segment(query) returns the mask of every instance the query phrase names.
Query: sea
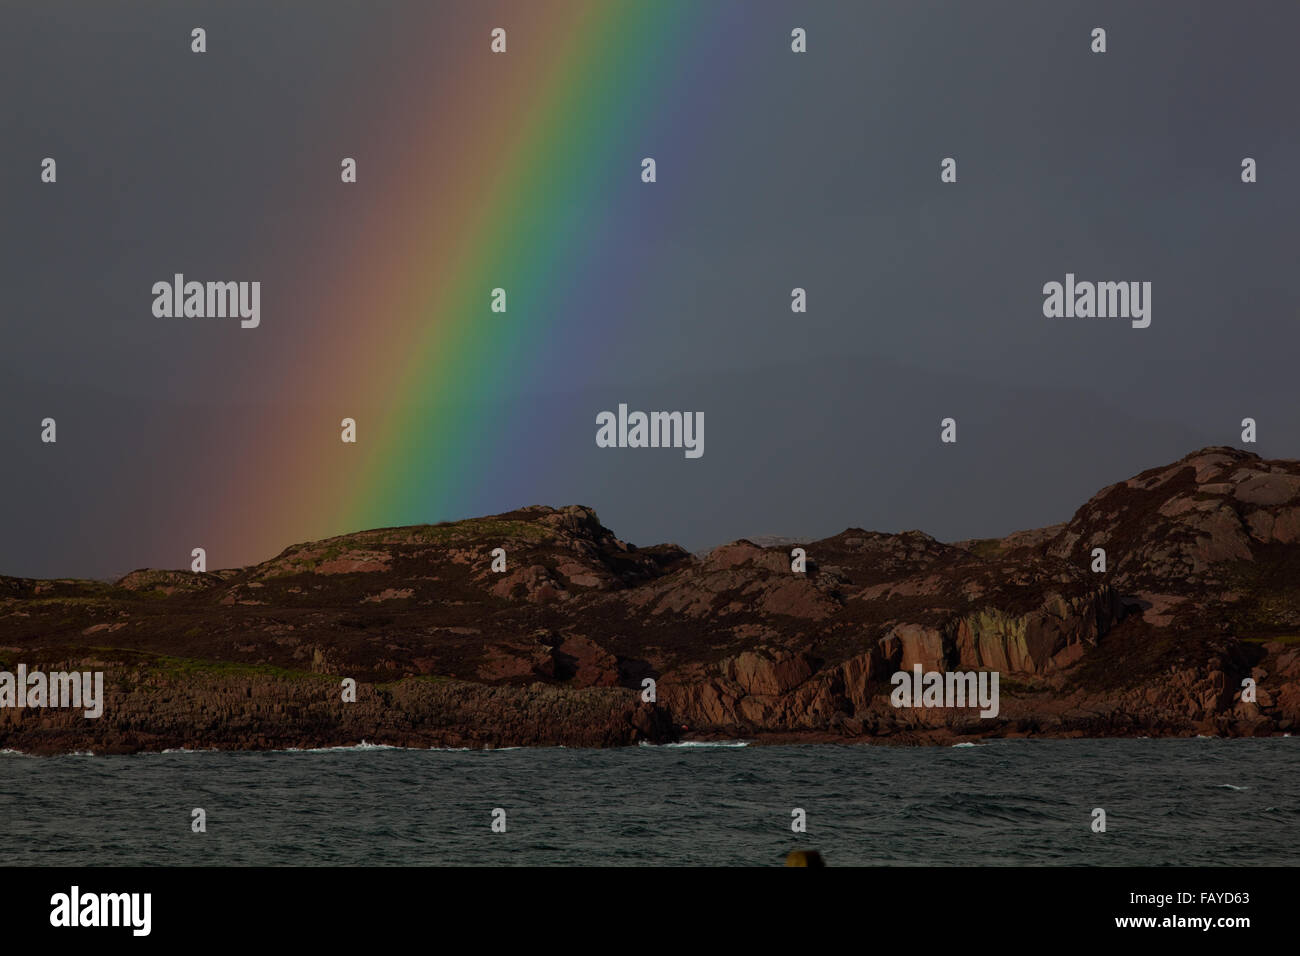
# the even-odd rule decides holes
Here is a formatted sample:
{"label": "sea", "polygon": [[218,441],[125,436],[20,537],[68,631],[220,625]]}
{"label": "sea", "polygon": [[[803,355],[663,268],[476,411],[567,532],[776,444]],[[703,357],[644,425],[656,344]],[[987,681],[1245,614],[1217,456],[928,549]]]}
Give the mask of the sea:
{"label": "sea", "polygon": [[403,749],[369,745],[309,751],[245,752],[186,751],[126,756],[74,755],[47,758],[0,752],[0,865],[499,866],[781,865],[789,850],[816,849],[828,865],[1275,866],[1300,864],[1300,737],[1254,739],[1003,740],[943,747],[836,745],[754,746],[745,741],[606,749],[530,748],[468,751]]}

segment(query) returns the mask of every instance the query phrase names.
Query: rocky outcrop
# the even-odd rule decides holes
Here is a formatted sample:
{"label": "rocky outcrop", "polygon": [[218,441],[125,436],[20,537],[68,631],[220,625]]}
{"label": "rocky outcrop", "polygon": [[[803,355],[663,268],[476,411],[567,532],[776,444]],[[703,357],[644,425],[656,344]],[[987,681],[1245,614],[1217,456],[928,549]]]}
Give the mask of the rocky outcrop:
{"label": "rocky outcrop", "polygon": [[[823,540],[737,541],[694,557],[672,544],[641,549],[617,538],[588,507],[539,507],[449,524],[372,530],[291,547],[262,565],[201,574],[172,570],[136,570],[116,583],[0,578],[0,670],[17,665],[104,670],[111,690],[104,717],[90,722],[70,711],[0,708],[0,746],[31,750],[313,746],[369,742],[417,746],[612,745],[685,736],[747,735],[763,740],[864,739],[917,744],[990,735],[1247,734],[1290,733],[1300,718],[1300,462],[1271,461],[1231,448],[1209,448],[1101,490],[1063,524],[991,539],[944,543],[918,531],[889,534],[853,528]],[[983,720],[973,708],[896,708],[891,704],[892,676],[921,670],[998,673],[1000,713]],[[342,678],[357,681],[357,702],[341,702]],[[807,564],[791,564],[794,547],[803,549]]]}
{"label": "rocky outcrop", "polygon": [[646,703],[630,691],[613,688],[578,689],[538,683],[516,686],[406,677],[390,684],[360,684],[355,702],[343,702],[339,680],[318,675],[234,670],[224,673],[114,660],[92,662],[113,674],[101,718],[92,721],[71,710],[0,709],[0,738],[6,747],[32,753],[72,752],[123,753],[169,749],[284,749],[355,745],[364,742],[410,747],[487,747],[557,745],[576,747],[604,747],[673,739],[667,713]]}
{"label": "rocky outcrop", "polygon": [[1168,581],[1186,585],[1231,583],[1236,562],[1253,561],[1268,545],[1290,546],[1300,541],[1300,462],[1263,461],[1254,454],[1226,447],[1206,448],[1169,466],[1153,469],[1102,490],[1085,504],[1047,546],[1050,553],[1067,560],[1079,559],[1082,553],[1098,547],[1107,549],[1115,583],[1128,589]]}

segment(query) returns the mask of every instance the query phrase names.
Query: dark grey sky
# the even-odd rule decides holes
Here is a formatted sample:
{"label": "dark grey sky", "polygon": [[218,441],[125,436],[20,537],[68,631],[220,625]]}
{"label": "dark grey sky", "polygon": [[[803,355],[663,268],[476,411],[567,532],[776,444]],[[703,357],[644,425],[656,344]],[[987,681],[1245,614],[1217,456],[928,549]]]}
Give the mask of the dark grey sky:
{"label": "dark grey sky", "polygon": [[[596,265],[619,280],[584,298],[580,276],[547,353],[571,359],[529,371],[534,379],[502,409],[466,409],[484,421],[524,419],[545,432],[526,462],[425,521],[535,504],[591,503],[620,535],[640,544],[670,539],[694,549],[749,534],[829,535],[853,524],[887,531],[918,527],[944,539],[992,535],[1063,520],[1097,488],[1207,444],[1239,444],[1242,417],[1258,419],[1261,455],[1300,455],[1300,405],[1295,401],[1300,144],[1293,100],[1300,85],[1300,6],[1278,2],[887,2],[719,4],[700,0],[696,20],[713,33],[690,54],[696,81],[672,115],[624,131],[629,156],[660,155],[665,201],[623,224]],[[385,64],[439,63],[438,45],[515,15],[521,3],[8,3],[0,12],[0,204],[4,301],[0,358],[0,574],[114,575],[142,565],[182,566],[194,540],[210,541],[214,567],[263,559],[276,549],[231,538],[212,520],[257,490],[229,486],[219,462],[242,453],[238,431],[293,404],[337,420],[327,392],[286,394],[266,355],[289,355],[296,336],[327,333],[277,295],[277,270],[350,221],[329,176],[316,183],[305,170],[365,140],[369,175],[401,162],[408,142],[377,134]],[[158,326],[146,289],[184,261],[205,278],[261,278],[268,321],[256,335],[198,324]],[[594,413],[624,402],[641,409],[703,409],[707,422],[704,459],[595,449]],[[1043,318],[1041,286],[1069,272],[1082,279],[1151,281],[1153,323]],[[188,28],[202,22],[222,54],[190,55]],[[957,446],[939,445],[938,421],[951,414],[960,423]],[[59,418],[58,450],[39,445],[38,421]],[[59,158],[58,187],[39,184],[39,159]],[[789,27],[809,29],[809,54],[789,54]],[[789,290],[808,289],[809,313],[791,315]],[[1088,52],[1092,27],[1108,29],[1108,53]],[[942,157],[958,159],[958,183],[938,182]],[[1240,183],[1242,157],[1258,160],[1259,183]],[[301,528],[300,539],[348,529],[322,526]],[[202,481],[186,465],[199,456],[211,465]],[[441,75],[447,96],[472,95]]]}

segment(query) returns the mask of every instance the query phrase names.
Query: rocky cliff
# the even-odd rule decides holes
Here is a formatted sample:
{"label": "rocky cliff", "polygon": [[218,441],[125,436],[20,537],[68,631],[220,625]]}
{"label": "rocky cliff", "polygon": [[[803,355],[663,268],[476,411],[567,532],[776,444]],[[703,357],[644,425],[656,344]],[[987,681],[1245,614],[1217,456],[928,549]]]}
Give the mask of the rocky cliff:
{"label": "rocky cliff", "polygon": [[[890,534],[850,529],[825,540],[802,542],[807,567],[792,571],[791,546],[736,542],[696,557],[671,544],[639,549],[616,538],[588,507],[534,507],[488,518],[438,525],[373,530],[296,546],[257,566],[206,574],[141,569],[114,583],[0,578],[0,668],[103,671],[107,701],[99,720],[71,710],[0,707],[0,746],[28,751],[127,751],[173,747],[302,747],[372,742],[414,746],[615,745],[696,736],[933,742],[994,735],[1262,735],[1292,731],[1300,711],[1300,462],[1268,461],[1238,449],[1209,448],[1102,490],[1062,525],[992,539],[944,544],[918,531]],[[1001,712],[991,720],[968,708],[895,708],[889,700],[891,674],[920,665],[924,671],[997,671]],[[357,681],[356,702],[343,702],[342,679]],[[654,680],[656,702],[641,699],[645,679]],[[495,548],[505,550],[505,571],[492,569]],[[1248,678],[1255,684],[1253,703],[1241,693]]]}

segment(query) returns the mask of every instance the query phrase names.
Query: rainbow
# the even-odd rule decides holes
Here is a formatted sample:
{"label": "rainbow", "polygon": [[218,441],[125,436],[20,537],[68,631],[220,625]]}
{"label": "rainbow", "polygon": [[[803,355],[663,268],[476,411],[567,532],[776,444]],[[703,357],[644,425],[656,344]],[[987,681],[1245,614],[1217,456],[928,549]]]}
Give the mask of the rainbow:
{"label": "rainbow", "polygon": [[[389,82],[387,89],[411,89],[404,100],[387,105],[384,135],[412,146],[403,168],[378,171],[359,160],[360,183],[340,189],[368,189],[361,231],[323,239],[298,269],[294,284],[315,287],[311,328],[282,372],[285,395],[320,394],[325,383],[340,383],[339,413],[318,428],[280,428],[249,450],[234,467],[264,490],[232,519],[243,557],[259,560],[294,542],[371,528],[461,519],[500,467],[527,467],[526,389],[545,380],[550,345],[589,283],[617,283],[618,276],[589,274],[586,268],[615,232],[628,202],[645,202],[640,176],[641,157],[654,154],[654,137],[680,123],[701,120],[691,103],[692,67],[716,55],[721,6],[680,1],[593,3],[550,0],[525,4],[500,24],[508,30],[508,53],[490,53],[488,32],[460,45],[454,62],[439,65],[444,75],[456,77],[467,102],[452,102],[449,92]],[[338,421],[356,407],[384,408],[384,414],[358,422],[358,445],[339,442]],[[489,296],[497,286],[507,290],[508,312],[492,313]],[[487,407],[505,409],[491,422],[472,412]],[[419,116],[429,117],[427,130],[410,124]],[[357,455],[350,468],[339,467],[344,455]],[[420,161],[437,155],[436,171]]]}

